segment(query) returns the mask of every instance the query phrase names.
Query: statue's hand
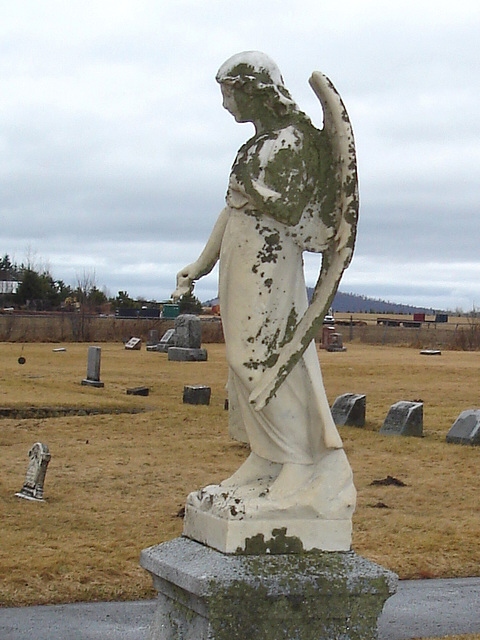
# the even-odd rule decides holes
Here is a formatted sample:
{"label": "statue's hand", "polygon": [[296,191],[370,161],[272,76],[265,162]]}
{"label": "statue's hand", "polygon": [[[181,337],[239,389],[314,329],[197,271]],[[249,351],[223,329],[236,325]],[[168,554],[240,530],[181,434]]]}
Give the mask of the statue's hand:
{"label": "statue's hand", "polygon": [[193,264],[188,265],[181,270],[177,273],[176,282],[177,286],[175,291],[171,294],[171,298],[175,301],[182,297],[182,296],[192,292],[194,287],[194,280],[198,277],[197,272],[196,263],[191,263]]}

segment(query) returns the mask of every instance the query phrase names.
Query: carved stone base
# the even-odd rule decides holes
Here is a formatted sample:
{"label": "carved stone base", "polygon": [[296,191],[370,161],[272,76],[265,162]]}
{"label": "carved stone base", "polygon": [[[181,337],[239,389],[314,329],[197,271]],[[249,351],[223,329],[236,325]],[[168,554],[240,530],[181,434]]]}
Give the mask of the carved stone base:
{"label": "carved stone base", "polygon": [[217,517],[187,504],[185,512],[184,531],[185,536],[209,546],[223,553],[244,553],[248,554],[269,553],[297,553],[314,550],[335,551],[349,550],[351,545],[352,529],[351,519],[341,520],[327,520],[294,518],[290,520],[260,519],[233,520]]}
{"label": "carved stone base", "polygon": [[327,450],[316,465],[275,464],[252,454],[231,477],[218,485],[210,485],[187,496],[183,534],[190,538],[224,553],[296,553],[308,551],[349,551],[351,547],[352,526],[351,522],[356,496],[351,470],[344,450]]}
{"label": "carved stone base", "polygon": [[22,491],[15,493],[15,496],[21,498],[26,499],[32,501],[41,502],[45,502],[45,499],[42,497],[37,497],[32,494],[22,493]]}
{"label": "carved stone base", "polygon": [[354,552],[291,554],[268,556],[225,555],[186,538],[178,538],[169,542],[143,550],[139,563],[151,574],[158,593],[158,604],[150,630],[149,640],[226,640],[251,638],[257,640],[373,640],[377,638],[377,621],[385,602],[396,590],[397,576],[389,571],[358,556]]}
{"label": "carved stone base", "polygon": [[202,348],[187,348],[173,346],[168,348],[168,361],[207,361],[207,350]]}
{"label": "carved stone base", "polygon": [[81,385],[86,386],[91,386],[99,388],[103,388],[104,387],[104,383],[100,381],[95,380],[91,380],[87,378],[81,381]]}

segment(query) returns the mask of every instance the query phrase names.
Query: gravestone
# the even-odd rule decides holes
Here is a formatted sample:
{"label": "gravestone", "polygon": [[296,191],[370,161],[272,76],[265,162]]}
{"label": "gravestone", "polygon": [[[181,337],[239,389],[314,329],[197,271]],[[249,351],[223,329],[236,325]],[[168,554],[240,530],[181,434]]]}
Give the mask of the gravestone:
{"label": "gravestone", "polygon": [[206,349],[192,349],[177,347],[169,347],[168,352],[168,361],[186,361],[196,362],[207,361],[208,354]]}
{"label": "gravestone", "polygon": [[327,346],[327,351],[332,352],[343,352],[347,350],[343,345],[343,338],[342,334],[335,332],[329,334],[329,343]]}
{"label": "gravestone", "polygon": [[157,344],[153,345],[147,346],[147,350],[150,351],[167,352],[169,347],[174,345],[174,341],[175,329],[172,328],[167,330]]}
{"label": "gravestone", "polygon": [[43,493],[45,477],[47,469],[51,456],[47,445],[37,441],[28,452],[30,460],[27,470],[25,482],[20,492],[14,494],[18,497],[38,501],[44,501]]}
{"label": "gravestone", "polygon": [[129,388],[125,391],[127,395],[133,395],[148,396],[149,394],[149,388],[144,386],[139,386],[141,387]]}
{"label": "gravestone", "polygon": [[157,345],[159,342],[158,330],[156,329],[152,329],[148,331],[148,336],[146,344],[147,347]]}
{"label": "gravestone", "polygon": [[100,381],[101,348],[97,346],[89,346],[88,350],[87,367],[87,377],[81,381],[81,385],[87,385],[97,387],[104,387],[104,383]]}
{"label": "gravestone", "polygon": [[171,361],[207,361],[207,350],[201,348],[201,321],[195,314],[181,314],[175,320],[175,331],[173,340],[174,345],[168,348],[168,359]]}
{"label": "gravestone", "polygon": [[327,349],[330,343],[331,337],[330,339],[331,334],[335,333],[335,328],[332,326],[327,325],[323,325],[322,328],[322,333],[321,348]]}
{"label": "gravestone", "polygon": [[365,426],[366,402],[366,396],[362,394],[347,393],[337,397],[331,409],[333,420],[337,426],[354,426],[361,427]]}
{"label": "gravestone", "polygon": [[201,322],[197,315],[191,314],[181,314],[175,319],[175,323],[174,346],[184,348],[191,348],[195,349],[201,347]]}
{"label": "gravestone", "polygon": [[391,407],[380,430],[380,434],[391,435],[395,435],[423,437],[423,402],[417,402],[399,401]]}
{"label": "gravestone", "polygon": [[210,401],[211,393],[211,388],[206,386],[198,385],[195,386],[187,385],[184,386],[183,399],[183,403],[192,404],[199,405],[197,404],[209,405]]}
{"label": "gravestone", "polygon": [[125,344],[125,349],[130,350],[140,350],[141,348],[141,339],[137,337],[131,337]]}
{"label": "gravestone", "polygon": [[458,417],[450,429],[446,437],[446,441],[449,443],[454,443],[472,445],[480,445],[480,409],[464,410]]}

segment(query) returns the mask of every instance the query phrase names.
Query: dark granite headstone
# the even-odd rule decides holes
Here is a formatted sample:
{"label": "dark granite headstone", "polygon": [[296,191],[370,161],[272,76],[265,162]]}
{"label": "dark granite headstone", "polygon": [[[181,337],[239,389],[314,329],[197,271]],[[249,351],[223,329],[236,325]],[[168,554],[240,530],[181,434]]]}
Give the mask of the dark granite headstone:
{"label": "dark granite headstone", "polygon": [[423,402],[418,402],[401,401],[391,406],[380,431],[381,434],[390,435],[397,435],[423,437]]}
{"label": "dark granite headstone", "polygon": [[133,395],[148,396],[149,394],[149,388],[144,386],[139,386],[141,387],[129,388],[125,391],[127,395]]}
{"label": "dark granite headstone", "polygon": [[331,410],[333,419],[337,426],[354,426],[361,427],[365,426],[366,402],[366,396],[362,394],[346,393],[336,398]]}
{"label": "dark granite headstone", "polygon": [[453,443],[473,445],[480,445],[480,409],[464,410],[458,417],[450,429],[446,437],[446,441],[449,443]]}
{"label": "dark granite headstone", "polygon": [[211,393],[211,389],[210,387],[198,385],[194,386],[186,385],[188,386],[184,386],[183,399],[183,403],[194,404],[198,404],[209,405],[210,401]]}

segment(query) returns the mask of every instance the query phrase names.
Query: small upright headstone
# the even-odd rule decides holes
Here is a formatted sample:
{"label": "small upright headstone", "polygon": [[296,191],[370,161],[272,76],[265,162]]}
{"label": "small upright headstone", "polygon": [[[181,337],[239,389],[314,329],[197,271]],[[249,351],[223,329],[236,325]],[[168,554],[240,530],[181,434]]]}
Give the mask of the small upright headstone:
{"label": "small upright headstone", "polygon": [[423,437],[423,402],[418,402],[401,401],[391,406],[380,431],[381,434],[390,435],[397,435]]}
{"label": "small upright headstone", "polygon": [[446,441],[449,443],[453,443],[473,445],[480,445],[480,408],[462,411],[450,429],[446,437]]}
{"label": "small upright headstone", "polygon": [[361,427],[365,426],[366,402],[366,396],[362,394],[347,393],[337,397],[331,409],[333,420],[337,426],[354,426]]}
{"label": "small upright headstone", "polygon": [[174,342],[175,329],[171,328],[166,331],[158,343],[154,345],[147,345],[147,351],[156,351],[166,353],[169,347],[173,346]]}
{"label": "small upright headstone", "polygon": [[47,445],[37,441],[28,452],[30,460],[27,470],[25,482],[20,492],[14,494],[18,497],[38,501],[44,501],[43,495],[44,483],[48,464],[51,458],[51,455]]}
{"label": "small upright headstone", "polygon": [[329,334],[329,338],[330,342],[327,346],[327,351],[332,352],[343,352],[347,350],[343,345],[343,337],[341,333],[333,332]]}
{"label": "small upright headstone", "polygon": [[188,385],[184,387],[183,398],[183,403],[193,404],[197,404],[209,405],[210,401],[211,393],[211,388],[206,386],[197,385],[195,386]]}
{"label": "small upright headstone", "polygon": [[146,346],[153,346],[158,344],[159,343],[159,339],[158,330],[156,329],[150,329],[148,333],[148,337],[147,339]]}
{"label": "small upright headstone", "polygon": [[133,337],[125,343],[125,349],[130,350],[140,350],[141,348],[141,338],[135,337]]}
{"label": "small upright headstone", "polygon": [[87,377],[82,380],[82,385],[86,385],[98,387],[104,387],[104,383],[100,381],[101,348],[97,346],[89,346],[88,350],[87,369]]}
{"label": "small upright headstone", "polygon": [[322,333],[321,348],[326,349],[327,349],[330,343],[331,337],[330,339],[331,334],[335,333],[335,329],[333,326],[327,325],[323,325],[322,328]]}
{"label": "small upright headstone", "polygon": [[180,314],[175,321],[174,346],[168,348],[168,359],[172,361],[207,361],[207,351],[201,348],[201,321],[195,314]]}

